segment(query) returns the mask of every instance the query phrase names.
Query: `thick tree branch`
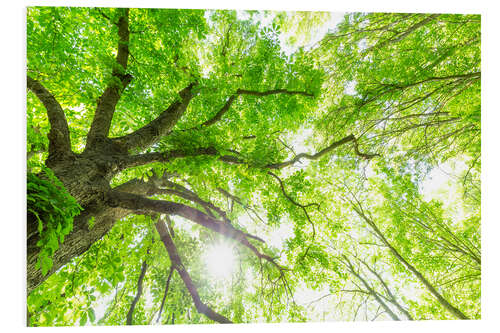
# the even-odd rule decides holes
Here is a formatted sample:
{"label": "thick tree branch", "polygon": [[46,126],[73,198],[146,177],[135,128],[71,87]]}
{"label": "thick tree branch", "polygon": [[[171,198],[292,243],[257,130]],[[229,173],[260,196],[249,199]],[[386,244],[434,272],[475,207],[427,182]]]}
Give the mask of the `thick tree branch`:
{"label": "thick tree branch", "polygon": [[156,118],[148,124],[142,127],[134,132],[124,136],[112,139],[115,142],[121,145],[125,149],[129,150],[133,149],[144,150],[157,142],[170,131],[175,125],[187,108],[189,103],[193,97],[192,90],[194,84],[193,82],[179,92],[180,100],[173,103]]}
{"label": "thick tree branch", "polygon": [[[156,152],[125,156],[119,161],[117,161],[119,171],[128,168],[156,162],[168,162],[176,158],[192,157],[204,155],[216,156],[221,154],[213,147],[202,147],[190,151],[182,150],[175,150],[164,152]],[[284,162],[274,163],[269,164],[259,167],[267,169],[280,169],[294,164],[298,162],[302,159],[316,160],[329,153],[336,148],[353,141],[355,154],[367,160],[380,155],[379,154],[363,153],[359,150],[358,142],[354,135],[351,134],[340,140],[332,143],[331,145],[314,154],[301,153],[297,155],[292,159]],[[247,164],[251,166],[258,167],[233,155],[221,155],[218,159],[224,162],[234,164]]]}
{"label": "thick tree branch", "polygon": [[219,221],[196,209],[186,205],[164,200],[154,200],[146,198],[142,196],[114,190],[116,191],[111,191],[107,194],[106,203],[112,207],[119,207],[132,210],[139,214],[148,214],[152,212],[162,213],[170,215],[176,215],[187,219],[226,237],[233,239],[249,249],[259,258],[264,259],[278,268],[282,272],[283,268],[278,264],[269,256],[260,252],[254,245],[249,242],[245,233],[233,227],[231,224]]}
{"label": "thick tree branch", "polygon": [[49,143],[49,159],[54,159],[59,157],[71,154],[71,145],[68,124],[63,110],[61,106],[52,94],[38,81],[27,76],[27,87],[35,94],[45,107],[50,125],[50,130],[48,135]]}
{"label": "thick tree branch", "polygon": [[[134,179],[115,188],[116,191],[121,191],[131,193],[139,193],[148,196],[156,194],[171,194],[198,204],[202,206],[207,212],[211,218],[215,218],[211,211],[215,211],[223,219],[225,223],[231,224],[231,221],[227,218],[227,214],[221,209],[210,202],[202,199],[195,193],[176,183],[170,181],[165,177],[160,177],[155,174],[147,181],[140,179]],[[243,232],[243,233],[247,238],[251,238],[260,242],[265,243],[265,241],[260,237]]]}
{"label": "thick tree branch", "polygon": [[129,12],[129,8],[120,8],[121,15],[117,22],[119,39],[118,44],[118,49],[116,59],[117,67],[113,68],[112,73],[112,79],[98,100],[96,111],[87,138],[87,147],[92,148],[96,140],[100,138],[107,138],[114,113],[122,92],[131,80],[132,76],[125,73],[129,55],[129,20],[128,16]]}
{"label": "thick tree branch", "polygon": [[140,275],[137,284],[137,291],[136,295],[131,304],[129,310],[127,314],[127,320],[126,324],[128,325],[132,325],[133,319],[133,314],[135,307],[141,296],[143,291],[143,283],[144,279],[147,269],[148,266],[146,260],[143,260]]}
{"label": "thick tree branch", "polygon": [[198,291],[182,262],[174,243],[163,221],[159,220],[155,226],[168,253],[173,267],[179,274],[190,294],[197,310],[212,320],[221,323],[232,323],[230,320],[211,309],[211,308],[201,301]]}
{"label": "thick tree branch", "polygon": [[[160,180],[162,186],[168,187],[167,189],[159,190],[158,193],[162,193],[175,195],[179,197],[201,205],[207,212],[211,217],[216,218],[211,211],[215,211],[224,222],[228,224],[232,224],[230,220],[227,216],[226,212],[212,203],[208,201],[202,199],[194,192],[176,183],[172,182],[168,180]],[[247,238],[251,238],[260,242],[265,243],[265,241],[259,237],[248,233],[243,233]],[[156,178],[158,181],[159,179],[157,176]]]}
{"label": "thick tree branch", "polygon": [[313,97],[314,95],[310,93],[303,91],[296,91],[284,89],[275,89],[262,92],[258,91],[242,89],[238,89],[235,93],[228,98],[226,102],[223,106],[214,116],[198,126],[188,130],[198,129],[212,125],[219,121],[225,113],[229,110],[231,106],[238,96],[243,95],[249,95],[253,96],[262,97],[270,95],[280,94],[293,95],[301,95],[309,97]]}
{"label": "thick tree branch", "polygon": [[133,155],[126,156],[121,159],[118,163],[118,169],[123,170],[127,168],[148,164],[156,162],[168,162],[172,160],[177,158],[192,157],[204,155],[216,155],[217,151],[213,148],[210,147],[206,148],[200,148],[188,151],[189,150],[173,150],[165,152],[156,152]]}

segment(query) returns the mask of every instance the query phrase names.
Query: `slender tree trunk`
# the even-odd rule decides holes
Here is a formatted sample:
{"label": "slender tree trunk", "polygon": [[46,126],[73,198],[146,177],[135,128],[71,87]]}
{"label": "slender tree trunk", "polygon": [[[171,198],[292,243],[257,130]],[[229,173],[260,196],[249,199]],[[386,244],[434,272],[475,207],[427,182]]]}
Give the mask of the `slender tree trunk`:
{"label": "slender tree trunk", "polygon": [[137,284],[137,292],[135,297],[132,302],[128,312],[127,315],[127,320],[126,324],[128,325],[132,325],[133,321],[133,315],[135,308],[135,307],[141,296],[143,291],[143,283],[144,279],[147,269],[148,266],[146,260],[143,260],[141,267],[141,270],[139,278]]}
{"label": "slender tree trunk", "polygon": [[459,319],[470,319],[463,313],[442,296],[432,284],[412,265],[402,257],[400,253],[392,246],[374,222],[370,219],[361,211],[356,207],[354,207],[355,211],[367,222],[382,241],[388,248],[393,255],[410,271],[421,281],[428,290],[447,311],[455,317]]}

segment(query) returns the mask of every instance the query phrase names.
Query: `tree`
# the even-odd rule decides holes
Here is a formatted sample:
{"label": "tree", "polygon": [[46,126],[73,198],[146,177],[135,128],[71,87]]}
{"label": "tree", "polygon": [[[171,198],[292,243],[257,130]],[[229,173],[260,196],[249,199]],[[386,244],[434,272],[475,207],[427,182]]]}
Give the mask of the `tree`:
{"label": "tree", "polygon": [[[356,292],[371,296],[378,305],[374,318],[419,319],[426,313],[448,319],[443,309],[460,319],[477,318],[480,273],[478,180],[480,164],[480,23],[476,15],[348,14],[343,22],[310,51],[298,46],[289,57],[281,48],[280,31],[289,31],[299,16],[300,34],[308,34],[307,27],[325,23],[325,13],[290,17],[285,13],[266,13],[274,17],[270,25],[263,25],[260,12],[105,8],[67,8],[33,7],[28,10],[27,30],[28,188],[27,265],[29,325],[102,324],[131,324],[199,322],[304,321],[311,319],[293,295],[303,287],[319,291],[327,285],[335,296],[349,293],[342,285],[359,284]],[[425,202],[418,190],[428,171],[451,160],[463,160],[467,168],[459,180],[465,194],[455,202],[471,207],[468,222],[448,224],[449,212],[436,202]],[[399,261],[385,260],[392,274],[383,278],[369,260],[390,255],[405,259],[405,266],[427,287],[433,283],[423,277],[430,269],[457,266],[449,281],[476,281],[467,285],[468,294],[454,288],[451,294],[467,300],[466,314],[432,286],[439,303],[422,296],[413,301],[396,293],[402,280],[419,283],[401,269]],[[207,254],[214,245],[230,243],[240,269],[228,286],[206,273]],[[383,180],[358,187],[366,198],[376,194],[384,200],[370,204],[385,222],[381,227],[354,197],[346,195],[345,178],[363,185],[366,167]],[[375,251],[355,240],[348,225],[363,222],[375,236],[389,252]],[[438,263],[409,264],[416,257],[399,249],[418,249],[426,256],[436,248],[422,246],[431,240],[439,247]],[[269,233],[287,227],[293,232],[284,243],[270,244]],[[418,235],[408,240],[387,238],[384,230]],[[95,306],[113,298],[97,321]],[[420,224],[399,224],[401,213]],[[314,134],[300,144],[297,138],[311,130]],[[399,196],[412,196],[401,204]],[[459,256],[462,266],[451,261]]]}

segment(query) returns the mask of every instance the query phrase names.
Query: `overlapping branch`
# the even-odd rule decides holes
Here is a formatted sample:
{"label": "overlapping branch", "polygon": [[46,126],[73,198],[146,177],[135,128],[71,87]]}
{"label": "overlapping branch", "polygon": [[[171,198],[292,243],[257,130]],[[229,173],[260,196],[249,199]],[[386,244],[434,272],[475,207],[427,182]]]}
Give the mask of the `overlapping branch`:
{"label": "overlapping branch", "polygon": [[420,271],[419,271],[404,258],[402,256],[396,248],[395,249],[373,220],[365,214],[359,202],[357,204],[349,200],[354,210],[371,228],[377,236],[386,246],[394,257],[410,271],[417,278],[447,311],[455,317],[459,319],[469,319],[466,315],[448,301],[423,275]]}
{"label": "overlapping branch", "polygon": [[432,14],[430,15],[429,15],[424,19],[418,22],[411,26],[407,29],[401,32],[396,33],[394,36],[388,39],[378,43],[372,47],[364,51],[367,53],[372,50],[374,49],[378,49],[384,47],[389,44],[398,42],[404,39],[412,33],[421,27],[427,24],[435,19],[440,15],[438,14]]}
{"label": "overlapping branch", "polygon": [[[210,217],[215,218],[213,212],[216,212],[219,217],[226,223],[231,225],[231,221],[227,216],[226,212],[212,203],[201,198],[197,194],[181,185],[175,183],[168,180],[161,180],[162,185],[167,188],[161,189],[157,192],[160,193],[171,194],[181,198],[185,199],[202,206]],[[260,242],[265,243],[263,239],[257,236],[244,232],[244,234],[247,238],[251,238]]]}
{"label": "overlapping branch", "polygon": [[243,207],[251,219],[254,220],[254,218],[247,212],[250,211],[256,216],[259,221],[265,224],[267,224],[266,223],[259,214],[254,207],[244,203],[241,198],[240,198],[235,195],[230,193],[222,188],[218,187],[220,188],[217,188],[217,191],[224,195],[225,197],[237,203]]}
{"label": "overlapping branch", "polygon": [[259,258],[267,261],[276,267],[282,272],[283,268],[271,257],[262,253],[252,244],[248,240],[249,235],[237,229],[230,224],[217,220],[202,212],[196,209],[186,205],[174,202],[163,200],[154,200],[146,198],[140,195],[118,191],[114,190],[107,193],[106,202],[110,207],[119,207],[133,211],[139,214],[149,214],[153,212],[179,216],[189,220],[226,237],[233,239],[249,249]]}
{"label": "overlapping branch", "polygon": [[[316,203],[312,203],[304,205],[297,202],[287,194],[282,180],[275,174],[271,172],[268,172],[269,176],[270,175],[278,181],[280,185],[282,192],[286,199],[296,206],[302,209],[303,212],[311,226],[313,231],[311,243],[314,242],[316,231],[315,226],[310,217],[309,214],[306,209],[307,207],[316,206],[318,210],[320,205]],[[305,258],[312,244],[310,244],[306,249],[306,250],[301,258]]]}
{"label": "overlapping branch", "polygon": [[[174,195],[199,205],[204,208],[207,213],[211,218],[216,219],[213,210],[227,224],[231,224],[231,222],[227,217],[226,212],[212,203],[201,198],[194,192],[177,183],[168,180],[168,175],[159,176],[153,172],[153,175],[146,181],[142,179],[134,179],[115,188],[116,191],[120,191],[130,193],[149,196],[157,194],[165,194]],[[251,238],[260,242],[265,243],[265,241],[260,237],[243,232],[243,233],[247,238]]]}
{"label": "overlapping branch", "polygon": [[118,170],[123,170],[127,168],[143,165],[156,162],[168,162],[174,159],[179,158],[192,157],[206,155],[216,155],[217,151],[211,147],[205,148],[200,148],[192,150],[186,150],[178,149],[165,152],[156,152],[133,155],[126,156],[122,157],[120,161],[118,161]]}
{"label": "overlapping branch", "polygon": [[67,155],[71,153],[71,145],[68,124],[63,110],[60,104],[50,92],[38,81],[27,75],[27,87],[35,94],[45,107],[50,125],[50,130],[48,135],[49,143],[49,160],[61,156]]}
{"label": "overlapping branch", "polygon": [[189,274],[186,270],[182,262],[175,245],[163,221],[159,220],[155,226],[166,249],[170,258],[173,267],[179,274],[190,294],[197,310],[212,320],[221,323],[232,323],[230,320],[215,311],[201,301],[198,291]]}
{"label": "overlapping branch", "polygon": [[387,296],[386,299],[397,307],[399,311],[405,315],[408,320],[413,320],[413,318],[409,312],[399,303],[387,284],[383,279],[379,273],[373,268],[370,267],[365,261],[355,257],[358,261],[364,265],[373,275],[375,275],[378,280],[383,287],[386,292]]}
{"label": "overlapping branch", "polygon": [[113,116],[122,92],[131,80],[132,76],[125,73],[127,66],[129,54],[129,20],[128,16],[129,12],[129,8],[122,8],[118,9],[121,14],[117,22],[119,39],[118,44],[118,49],[116,59],[116,66],[112,71],[112,79],[105,89],[102,95],[99,97],[94,117],[89,131],[87,135],[87,148],[92,148],[98,138],[107,138]]}
{"label": "overlapping branch", "polygon": [[359,149],[358,139],[352,134],[334,142],[327,147],[314,154],[302,153],[298,154],[292,159],[287,161],[275,163],[271,163],[263,166],[255,165],[236,156],[232,155],[223,155],[213,147],[203,147],[189,151],[183,150],[175,150],[164,152],[158,152],[141,154],[124,157],[118,164],[120,170],[130,167],[143,165],[155,162],[168,162],[175,158],[191,157],[204,155],[211,156],[215,156],[219,155],[218,159],[224,162],[234,164],[245,164],[253,167],[267,169],[281,169],[292,165],[298,162],[302,159],[316,160],[329,153],[339,146],[353,142],[356,155],[368,160],[381,155],[374,153],[362,153]]}
{"label": "overlapping branch", "polygon": [[354,291],[357,292],[365,293],[374,297],[376,301],[380,304],[393,320],[397,321],[401,320],[384,301],[379,294],[379,293],[374,290],[370,285],[356,270],[352,264],[346,256],[342,255],[343,260],[342,261],[347,268],[358,280],[362,282],[366,289],[365,291],[358,289]]}

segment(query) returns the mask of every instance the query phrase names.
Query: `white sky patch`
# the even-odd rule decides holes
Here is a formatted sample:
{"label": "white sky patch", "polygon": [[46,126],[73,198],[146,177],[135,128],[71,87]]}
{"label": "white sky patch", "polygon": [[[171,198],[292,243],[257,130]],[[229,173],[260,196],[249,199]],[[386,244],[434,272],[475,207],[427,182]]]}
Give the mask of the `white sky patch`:
{"label": "white sky patch", "polygon": [[365,174],[366,177],[369,178],[377,176],[377,174],[373,168],[372,168],[371,164],[368,164],[365,168],[364,170]]}
{"label": "white sky patch", "polygon": [[361,52],[365,51],[367,48],[368,47],[366,38],[361,39],[358,43],[358,47],[359,47]]}
{"label": "white sky patch", "polygon": [[298,304],[307,308],[308,312],[311,316],[310,321],[328,321],[335,320],[336,312],[332,303],[335,297],[327,296],[331,294],[327,285],[319,290],[314,290],[303,285],[302,285],[298,287],[294,294],[294,298]]}
{"label": "white sky patch", "polygon": [[249,215],[245,213],[245,214],[240,215],[238,218],[238,224],[239,224],[247,229],[251,229],[254,224],[254,222]]}
{"label": "white sky patch", "polygon": [[443,203],[443,208],[445,211],[445,216],[448,216],[448,223],[455,224],[459,224],[469,217],[471,213],[469,209],[463,203],[462,197],[463,193],[459,183],[462,181],[458,175],[464,174],[468,167],[466,162],[462,160],[451,160],[438,166],[431,170],[431,171],[422,184],[420,191],[426,201],[434,199]]}
{"label": "white sky patch", "polygon": [[[102,318],[103,318],[108,308],[112,303],[114,298],[116,295],[116,290],[105,296],[97,292],[93,294],[96,296],[96,301],[93,305],[94,310],[96,319],[96,323],[97,322]],[[118,292],[120,292],[121,286],[121,282],[118,286]],[[75,325],[78,325],[78,321],[76,321]],[[87,326],[92,324],[88,323],[87,321]]]}
{"label": "white sky patch", "polygon": [[176,216],[170,216],[171,220],[174,222],[176,230],[177,228],[180,229],[181,229],[189,233],[192,233],[193,231],[193,222],[190,221]]}
{"label": "white sky patch", "polygon": [[[315,46],[324,36],[327,32],[333,32],[338,24],[343,20],[345,13],[341,12],[335,13],[332,12],[329,20],[328,20],[322,25],[310,32],[309,36],[301,36],[297,42],[295,42],[293,46],[289,41],[292,36],[297,37],[296,29],[291,29],[288,32],[279,34],[280,45],[286,56],[289,56],[295,52],[302,46],[306,50],[308,50]],[[267,27],[271,27],[272,23],[276,16],[276,12],[270,11],[262,11],[252,17],[252,21],[259,22],[261,28]],[[240,20],[247,20],[251,18],[250,14],[245,11],[241,10],[237,12],[237,18]],[[293,16],[297,12],[286,12],[289,17]]]}
{"label": "white sky patch", "polygon": [[237,14],[237,19],[243,21],[248,20],[250,19],[250,15],[247,11],[243,10],[239,10],[235,13]]}
{"label": "white sky patch", "polygon": [[[310,32],[309,38],[302,37],[302,38],[292,45],[289,42],[290,38],[296,34],[296,29],[292,29],[285,33],[280,34],[279,38],[281,46],[286,55],[289,56],[293,53],[297,51],[300,47],[304,47],[305,50],[308,50],[315,46],[324,36],[327,32],[333,32],[338,24],[343,20],[345,13],[341,12],[336,13],[331,13],[331,18],[321,26],[315,28],[315,30]],[[296,12],[287,12],[287,16],[292,16]],[[308,40],[308,42],[304,41]]]}
{"label": "white sky patch", "polygon": [[256,15],[254,15],[254,20],[260,22],[262,28],[263,27],[267,27],[271,26],[273,21],[276,16],[276,12],[270,11],[258,11],[260,12]]}
{"label": "white sky patch", "polygon": [[294,135],[293,141],[291,143],[294,149],[297,154],[308,152],[307,142],[311,137],[313,134],[313,128],[307,127],[309,128],[301,128],[298,132],[298,133]]}
{"label": "white sky patch", "polygon": [[426,178],[423,182],[421,188],[421,192],[423,195],[425,200],[440,199],[450,199],[448,198],[443,198],[443,192],[447,190],[448,194],[453,194],[450,187],[449,183],[452,179],[453,175],[457,175],[464,171],[467,167],[465,161],[449,161],[432,169]]}
{"label": "white sky patch", "polygon": [[356,90],[355,90],[357,83],[356,81],[348,81],[344,86],[344,93],[348,95],[356,95]]}
{"label": "white sky patch", "polygon": [[431,171],[422,184],[422,193],[426,201],[432,200],[436,195],[439,190],[445,187],[449,180],[449,178],[441,169],[436,167]]}
{"label": "white sky patch", "polygon": [[307,287],[301,284],[296,290],[294,294],[294,295],[296,302],[300,305],[306,305],[316,300],[325,295],[330,293],[328,288],[324,288],[321,290],[314,290]]}
{"label": "white sky patch", "polygon": [[267,243],[268,244],[280,250],[280,251],[283,249],[285,241],[291,237],[293,236],[293,225],[285,222],[281,224],[279,228],[272,231],[269,236]]}

